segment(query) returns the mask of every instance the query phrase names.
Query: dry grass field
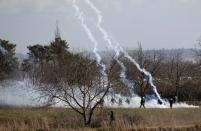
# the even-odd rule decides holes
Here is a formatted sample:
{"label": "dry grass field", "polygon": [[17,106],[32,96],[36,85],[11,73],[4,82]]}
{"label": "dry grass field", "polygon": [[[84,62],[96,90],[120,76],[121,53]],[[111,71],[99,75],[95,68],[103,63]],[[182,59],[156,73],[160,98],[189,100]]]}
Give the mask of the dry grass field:
{"label": "dry grass field", "polygon": [[[98,109],[95,113],[92,123],[91,127],[87,128],[82,125],[82,118],[73,111],[69,109],[59,108],[2,108],[0,111],[0,131],[11,131],[9,130],[18,131],[16,130],[45,131],[49,130],[52,131],[66,131],[77,130],[94,131],[98,130],[102,131],[106,130],[119,131],[129,130],[138,131],[201,131],[201,108],[181,109],[121,109]],[[115,122],[110,125],[109,122],[109,114],[110,110],[113,110],[115,115]]]}

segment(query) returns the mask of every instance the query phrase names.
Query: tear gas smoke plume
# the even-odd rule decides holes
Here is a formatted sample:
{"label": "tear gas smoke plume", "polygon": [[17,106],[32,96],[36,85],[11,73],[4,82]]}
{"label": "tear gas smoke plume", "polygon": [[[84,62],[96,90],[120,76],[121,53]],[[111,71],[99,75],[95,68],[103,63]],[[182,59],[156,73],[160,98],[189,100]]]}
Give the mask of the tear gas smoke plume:
{"label": "tear gas smoke plume", "polygon": [[[34,90],[35,88],[35,86],[30,83],[29,80],[25,79],[23,80],[11,80],[1,83],[0,88],[0,106],[15,106],[19,107],[26,106],[33,106],[35,107],[45,105],[43,104],[47,101],[45,100],[41,100],[39,101],[40,94]],[[109,94],[105,97],[104,102],[104,106],[106,107],[119,108],[139,108],[139,104],[141,99],[139,96],[134,96],[130,97],[130,101],[129,105],[126,101],[127,99],[128,98],[120,95],[121,94],[109,95]],[[156,99],[149,99],[151,100],[146,100],[146,105],[145,103],[146,108],[169,108],[169,104],[168,102],[164,102],[163,106],[158,104]],[[194,106],[183,103],[177,103],[175,104],[174,104],[173,108],[197,108],[197,106]],[[57,103],[56,107],[66,107],[66,104],[61,102],[62,103]],[[119,99],[123,100],[121,104],[118,103]],[[113,98],[115,99],[114,103],[111,102],[112,97]],[[80,101],[81,103],[81,100],[77,100]]]}
{"label": "tear gas smoke plume", "polygon": [[[112,43],[111,37],[109,36],[107,32],[101,25],[103,17],[101,11],[89,0],[85,0],[85,1],[97,15],[98,18],[97,27],[102,34],[105,41],[108,41],[106,42],[110,45],[108,46],[114,47]],[[120,51],[124,54],[124,56],[128,59],[136,66],[139,71],[143,73],[149,78],[149,82],[152,87],[154,92],[159,100],[162,101],[164,101],[161,98],[160,94],[158,92],[156,87],[153,82],[153,78],[151,74],[145,69],[141,68],[139,64],[135,61],[136,60],[132,58],[123,48],[119,46]],[[120,45],[117,41],[116,45]],[[116,49],[114,48],[113,48],[114,50]]]}
{"label": "tear gas smoke plume", "polygon": [[106,80],[107,79],[106,68],[106,66],[100,61],[102,60],[100,55],[99,54],[97,50],[98,43],[94,36],[93,35],[91,31],[85,23],[84,17],[82,12],[80,10],[76,3],[76,0],[73,0],[73,7],[74,7],[76,11],[76,15],[79,20],[80,20],[81,24],[81,25],[83,28],[85,32],[90,40],[94,45],[94,47],[93,51],[96,57],[97,64],[102,68],[101,71],[103,78],[104,76]]}

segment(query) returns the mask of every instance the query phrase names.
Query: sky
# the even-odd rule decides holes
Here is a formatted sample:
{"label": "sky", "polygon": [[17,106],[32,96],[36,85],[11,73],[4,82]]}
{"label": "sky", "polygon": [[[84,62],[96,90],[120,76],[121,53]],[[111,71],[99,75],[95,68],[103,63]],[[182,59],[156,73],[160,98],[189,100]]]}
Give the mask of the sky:
{"label": "sky", "polygon": [[[109,33],[113,37],[119,41],[124,48],[129,49],[134,49],[138,47],[138,42],[141,42],[144,49],[158,49],[165,48],[169,49],[174,48],[194,48],[197,40],[201,35],[201,0],[91,0],[102,12],[104,20],[102,25]],[[61,37],[67,41],[71,49],[80,51],[93,49],[93,45],[88,38],[75,15],[75,11],[72,5],[72,0],[0,0],[0,38],[8,40],[17,45],[17,53],[27,53],[27,45],[42,44],[48,44],[54,40],[54,34],[56,26],[56,21],[59,21],[59,25]],[[85,14],[86,23],[87,23],[99,43],[99,50],[105,50],[109,49],[106,43],[102,38],[95,25],[97,18],[94,12],[85,4],[84,0],[76,0],[80,8]]]}

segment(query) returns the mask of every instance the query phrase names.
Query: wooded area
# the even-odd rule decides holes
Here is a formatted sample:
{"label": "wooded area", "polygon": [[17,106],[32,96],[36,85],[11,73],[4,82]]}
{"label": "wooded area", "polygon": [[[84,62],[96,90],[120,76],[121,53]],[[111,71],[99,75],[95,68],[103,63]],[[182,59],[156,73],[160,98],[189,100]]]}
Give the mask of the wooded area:
{"label": "wooded area", "polygon": [[[127,87],[122,82],[120,76],[121,69],[118,63],[114,58],[114,55],[109,55],[103,59],[106,64],[107,62],[107,67],[106,72],[108,76],[107,80],[102,77],[100,72],[100,68],[96,63],[91,53],[75,53],[69,51],[69,44],[58,35],[50,44],[44,44],[46,45],[39,44],[28,46],[28,57],[21,62],[20,63],[15,55],[15,45],[6,40],[0,40],[0,81],[16,79],[17,76],[21,76],[24,79],[30,79],[35,86],[35,90],[48,100],[46,105],[53,105],[59,100],[63,102],[82,116],[85,125],[90,125],[94,110],[98,107],[103,105],[105,96],[112,91],[129,97],[131,93]],[[195,54],[194,59],[190,60],[184,59],[182,50],[179,50],[175,53],[165,53],[157,50],[149,51],[144,51],[140,42],[138,48],[129,52],[132,57],[139,63],[141,67],[146,69],[153,75],[155,83],[159,92],[163,98],[172,98],[177,96],[179,101],[201,101],[201,52],[199,49],[195,50]],[[147,76],[136,69],[127,59],[120,56],[118,59],[124,63],[127,69],[126,74],[128,80],[134,83],[134,88],[130,89],[135,93],[141,96],[149,95],[153,95],[154,93],[150,86]],[[197,44],[201,47],[201,41]]]}

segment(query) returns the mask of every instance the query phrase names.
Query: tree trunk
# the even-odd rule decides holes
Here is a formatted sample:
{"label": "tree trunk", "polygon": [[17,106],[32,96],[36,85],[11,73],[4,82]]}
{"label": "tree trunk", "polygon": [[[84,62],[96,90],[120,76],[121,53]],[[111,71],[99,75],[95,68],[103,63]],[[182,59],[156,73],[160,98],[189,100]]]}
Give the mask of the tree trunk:
{"label": "tree trunk", "polygon": [[86,113],[83,113],[83,117],[84,125],[87,126],[88,124]]}
{"label": "tree trunk", "polygon": [[87,116],[86,112],[82,114],[83,120],[85,126],[90,126],[92,118],[93,112],[94,111],[90,111],[90,112]]}
{"label": "tree trunk", "polygon": [[89,126],[91,124],[92,114],[93,116],[93,111],[90,111],[89,116],[87,123]]}

